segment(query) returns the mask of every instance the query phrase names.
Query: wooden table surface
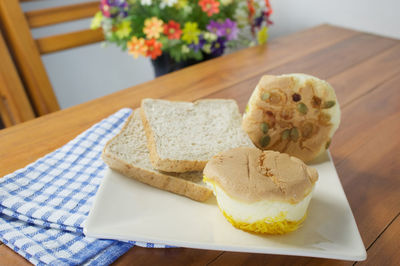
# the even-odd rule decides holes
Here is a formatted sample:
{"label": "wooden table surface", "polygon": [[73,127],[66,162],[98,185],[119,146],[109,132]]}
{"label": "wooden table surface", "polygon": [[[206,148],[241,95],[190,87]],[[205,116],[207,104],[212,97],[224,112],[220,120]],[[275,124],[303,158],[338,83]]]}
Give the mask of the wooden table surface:
{"label": "wooden table surface", "polygon": [[[145,97],[192,101],[201,98],[233,98],[237,100],[242,112],[250,95],[261,75],[299,72],[311,74],[326,80],[335,88],[342,109],[342,122],[334,138],[330,149],[341,181],[353,212],[368,255],[367,260],[355,264],[384,265],[400,265],[400,96],[400,41],[393,39],[326,25],[317,27],[273,40],[267,45],[250,48],[176,72],[134,87],[0,131],[0,177],[18,169],[61,146],[92,125],[123,107],[137,107],[141,99]],[[116,261],[115,265],[171,264],[188,265],[257,265],[354,264],[354,262],[314,258],[201,250],[183,248],[155,249],[135,247]],[[0,265],[24,265],[29,263],[2,243],[0,249]]]}

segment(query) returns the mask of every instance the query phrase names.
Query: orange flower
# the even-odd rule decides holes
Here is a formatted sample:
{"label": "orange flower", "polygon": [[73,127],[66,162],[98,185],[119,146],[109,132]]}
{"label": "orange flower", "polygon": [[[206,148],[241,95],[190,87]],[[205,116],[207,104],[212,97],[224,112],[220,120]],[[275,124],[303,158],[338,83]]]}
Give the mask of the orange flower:
{"label": "orange flower", "polygon": [[273,13],[272,6],[271,8],[270,0],[265,0],[266,5],[267,9],[266,15],[269,16]]}
{"label": "orange flower", "polygon": [[128,53],[133,55],[135,59],[136,57],[137,59],[140,55],[142,56],[146,56],[146,55],[148,48],[145,43],[145,41],[143,38],[139,38],[139,39],[135,36],[133,36],[131,40],[127,42],[128,52]]}
{"label": "orange flower", "polygon": [[249,21],[251,21],[252,20],[255,13],[254,2],[254,0],[248,0],[247,2],[249,13]]}
{"label": "orange flower", "polygon": [[180,27],[180,24],[172,20],[171,20],[168,22],[169,23],[164,25],[164,33],[167,37],[168,35],[168,39],[179,39],[182,33],[182,31]]}
{"label": "orange flower", "polygon": [[160,37],[160,33],[163,32],[163,21],[161,20],[156,17],[151,17],[153,18],[146,19],[144,23],[144,26],[143,31],[148,39],[154,38],[157,39]]}
{"label": "orange flower", "polygon": [[219,13],[219,5],[220,5],[219,1],[213,0],[200,0],[199,3],[199,4],[204,12],[206,12],[208,16],[213,16],[211,15],[215,14]]}
{"label": "orange flower", "polygon": [[147,53],[146,55],[151,57],[153,60],[155,59],[162,54],[161,47],[162,49],[162,43],[158,42],[154,39],[149,39],[151,40],[146,40],[145,42],[148,49],[147,48]]}

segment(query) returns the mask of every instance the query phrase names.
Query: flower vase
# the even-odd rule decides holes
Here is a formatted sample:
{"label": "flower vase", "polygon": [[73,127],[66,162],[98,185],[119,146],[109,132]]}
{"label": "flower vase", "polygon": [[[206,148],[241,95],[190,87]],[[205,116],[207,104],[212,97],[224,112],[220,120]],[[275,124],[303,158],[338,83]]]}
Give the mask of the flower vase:
{"label": "flower vase", "polygon": [[150,60],[154,68],[156,78],[157,77],[162,76],[162,75],[173,72],[198,63],[212,59],[218,57],[217,55],[209,54],[203,54],[203,60],[197,61],[199,60],[191,59],[179,62],[174,61],[174,59],[167,53],[163,53],[162,55],[158,57],[154,60]]}

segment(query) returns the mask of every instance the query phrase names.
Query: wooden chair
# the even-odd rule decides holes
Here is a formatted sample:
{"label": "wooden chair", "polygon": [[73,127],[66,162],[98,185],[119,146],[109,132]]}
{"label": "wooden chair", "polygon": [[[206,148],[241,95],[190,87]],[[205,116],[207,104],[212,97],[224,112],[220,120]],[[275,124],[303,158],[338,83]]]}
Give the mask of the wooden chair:
{"label": "wooden chair", "polygon": [[99,1],[95,1],[83,3],[43,9],[25,12],[21,9],[20,2],[35,1],[33,0],[0,0],[0,23],[3,29],[3,33],[11,51],[21,76],[21,78],[30,97],[36,114],[40,116],[60,109],[59,105],[40,56],[44,54],[50,53],[101,41],[104,39],[101,29],[97,30],[92,30],[88,29],[74,32],[34,39],[29,29],[40,27],[91,17],[99,10]]}
{"label": "wooden chair", "polygon": [[2,126],[8,127],[34,118],[35,116],[17,71],[0,30],[0,104],[0,113]]}

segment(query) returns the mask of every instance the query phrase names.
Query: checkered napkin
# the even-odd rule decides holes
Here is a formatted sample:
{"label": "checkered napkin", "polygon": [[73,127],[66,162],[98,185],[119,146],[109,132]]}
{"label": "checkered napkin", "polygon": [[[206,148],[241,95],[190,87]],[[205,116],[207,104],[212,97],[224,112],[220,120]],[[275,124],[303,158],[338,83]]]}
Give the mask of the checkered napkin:
{"label": "checkered napkin", "polygon": [[152,243],[124,242],[109,240],[100,240],[83,236],[83,224],[88,214],[106,167],[100,157],[103,148],[106,142],[120,130],[124,122],[133,110],[129,109],[121,109],[121,110],[93,126],[62,147],[31,164],[0,179],[0,240],[34,264],[71,265],[81,264],[98,265],[109,264],[136,244],[145,247],[166,247],[161,245],[156,246]]}

